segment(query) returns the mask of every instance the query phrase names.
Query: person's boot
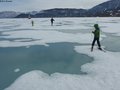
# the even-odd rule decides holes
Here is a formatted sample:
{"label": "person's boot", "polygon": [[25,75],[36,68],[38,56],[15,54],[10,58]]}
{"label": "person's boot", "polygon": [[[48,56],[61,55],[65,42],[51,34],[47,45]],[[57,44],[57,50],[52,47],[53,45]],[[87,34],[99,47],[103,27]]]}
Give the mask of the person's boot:
{"label": "person's boot", "polygon": [[91,48],[91,53],[93,50],[93,45]]}
{"label": "person's boot", "polygon": [[97,49],[102,50],[102,48],[100,47]]}

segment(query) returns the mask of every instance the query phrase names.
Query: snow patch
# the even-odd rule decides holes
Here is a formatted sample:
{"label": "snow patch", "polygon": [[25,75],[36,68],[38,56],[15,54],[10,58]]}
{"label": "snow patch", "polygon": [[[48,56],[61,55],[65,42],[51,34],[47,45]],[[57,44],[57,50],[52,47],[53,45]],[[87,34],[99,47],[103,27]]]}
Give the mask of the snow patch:
{"label": "snow patch", "polygon": [[[5,41],[0,41],[0,47],[13,47],[33,45],[47,45],[47,43],[51,43],[64,42],[79,43],[84,43],[91,44],[93,37],[93,35],[89,33],[83,34],[82,33],[72,34],[64,33],[56,31],[37,31],[26,30],[22,31],[19,31],[5,32],[2,34],[6,34],[9,36],[1,36],[2,38],[17,39],[15,38],[29,38],[33,39],[33,41],[25,42],[21,42],[21,40],[19,40],[11,41],[3,40]],[[23,41],[27,40],[25,39],[26,40],[22,39],[22,40]],[[103,34],[102,37],[105,37]]]}
{"label": "snow patch", "polygon": [[20,69],[18,68],[13,71],[16,72],[16,73],[20,71]]}

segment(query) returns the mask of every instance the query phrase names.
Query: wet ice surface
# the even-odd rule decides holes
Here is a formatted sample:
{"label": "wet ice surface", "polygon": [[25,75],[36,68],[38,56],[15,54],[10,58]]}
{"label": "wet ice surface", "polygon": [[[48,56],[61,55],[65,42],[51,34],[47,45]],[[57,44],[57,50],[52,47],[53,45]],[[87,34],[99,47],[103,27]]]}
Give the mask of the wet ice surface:
{"label": "wet ice surface", "polygon": [[[0,76],[1,83],[6,83],[4,87],[4,84],[1,84],[1,89],[13,82],[17,77],[27,72],[34,70],[40,70],[50,75],[57,72],[67,74],[87,74],[86,72],[82,72],[81,69],[81,67],[83,64],[92,62],[93,59],[84,55],[78,53],[74,51],[74,45],[78,45],[77,44],[63,43],[60,43],[56,44],[48,44],[50,45],[49,47],[41,46],[32,46],[28,48],[24,47],[10,48],[0,48],[0,58],[1,56],[0,71],[3,72]],[[20,68],[18,73],[13,73],[18,71],[16,68]]]}
{"label": "wet ice surface", "polygon": [[120,45],[120,37],[108,34],[107,38],[106,38],[100,43],[103,43],[105,47],[106,50],[114,52],[120,52],[120,47],[119,49]]}
{"label": "wet ice surface", "polygon": [[[120,38],[119,36],[120,32],[119,28],[120,24],[120,18],[56,18],[55,23],[53,27],[50,26],[50,22],[48,18],[40,19],[34,19],[35,23],[34,27],[31,26],[31,20],[25,19],[2,19],[0,22],[0,54],[2,58],[0,58],[1,65],[2,69],[0,69],[3,74],[1,74],[2,88],[7,88],[4,90],[119,90],[120,78],[119,79],[120,72],[119,68],[120,60],[119,62],[120,55],[120,51],[119,47],[120,43]],[[90,47],[93,37],[90,31],[94,30],[93,26],[96,22],[100,25],[102,33],[101,38],[101,45],[105,48],[106,52],[99,51],[95,45],[94,52],[90,52]],[[12,85],[8,87],[11,83]],[[7,53],[7,58],[6,56]],[[5,68],[6,65],[6,70]]]}

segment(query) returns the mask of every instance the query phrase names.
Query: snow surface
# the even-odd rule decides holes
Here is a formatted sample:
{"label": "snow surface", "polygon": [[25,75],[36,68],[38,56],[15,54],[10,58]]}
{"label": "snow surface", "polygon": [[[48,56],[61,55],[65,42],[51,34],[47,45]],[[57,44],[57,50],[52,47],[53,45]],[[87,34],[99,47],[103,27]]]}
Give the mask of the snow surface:
{"label": "snow surface", "polygon": [[[27,40],[29,41],[26,40],[26,39],[24,40],[25,39],[20,40],[11,41],[3,40],[5,41],[0,41],[0,47],[10,47],[19,46],[34,45],[46,45],[48,43],[64,42],[80,43],[91,43],[91,41],[93,37],[90,33],[82,34],[83,33],[73,34],[69,34],[56,31],[41,31],[35,30],[37,31],[25,30],[27,31],[23,30],[25,31],[20,31],[6,32],[2,33],[10,36],[1,36],[4,38],[15,38],[13,39],[18,38],[28,38],[35,39],[32,41]],[[27,41],[25,43],[25,40]]]}
{"label": "snow surface", "polygon": [[[93,40],[93,36],[91,33],[92,30],[94,30],[93,25],[97,22],[100,26],[102,31],[105,32],[103,35],[102,33],[101,39],[107,38],[107,36],[105,33],[114,33],[115,37],[120,35],[119,25],[120,27],[120,18],[71,18],[55,19],[55,26],[51,27],[48,18],[44,19],[34,19],[35,23],[34,27],[31,26],[30,20],[25,19],[5,20],[0,21],[6,23],[7,21],[8,28],[2,27],[2,25],[0,25],[0,38],[4,38],[6,40],[0,40],[0,47],[16,47],[25,46],[29,48],[29,46],[34,45],[44,45],[48,46],[49,44],[48,43],[69,42],[74,43],[87,44],[91,44],[92,38]],[[83,65],[81,69],[82,69],[82,71],[89,73],[86,75],[77,75],[67,74],[55,73],[49,76],[48,74],[42,72],[37,70],[29,72],[19,77],[12,85],[5,89],[6,90],[119,90],[120,88],[120,59],[119,61],[120,56],[120,52],[113,52],[107,51],[106,53],[98,50],[95,46],[94,52],[90,52],[90,47],[92,46],[87,45],[85,46],[77,46],[75,47],[75,51],[81,54],[84,54],[94,58],[94,61],[91,63]],[[75,34],[71,33],[67,33],[61,32],[59,31],[63,29],[67,29],[67,30],[71,29],[75,30],[77,29],[81,30],[88,29],[88,33],[83,33],[79,32]],[[15,23],[13,24],[9,24],[9,22]],[[15,40],[10,40],[8,39],[17,39]],[[14,27],[9,27],[12,25]],[[13,25],[17,25],[16,27]]]}
{"label": "snow surface", "polygon": [[[60,19],[56,19],[55,25],[52,27],[48,24],[50,24],[48,17],[47,19],[34,19],[35,25],[33,28],[31,25],[31,20],[25,19],[17,19],[13,20],[9,19],[0,21],[3,22],[0,26],[0,29],[2,36],[0,36],[0,38],[4,38],[6,40],[1,40],[0,43],[0,47],[18,47],[22,46],[39,45],[47,45],[47,43],[65,42],[80,43],[82,43],[91,44],[93,37],[92,30],[94,30],[93,25],[95,24],[92,24],[97,22],[92,20],[86,19],[81,19],[75,18],[71,19],[69,18],[65,18],[61,20]],[[64,29],[64,30],[71,30],[75,31],[76,29],[84,31],[85,28],[88,32],[86,33],[80,33],[80,31],[77,33],[76,34],[72,33],[67,33],[61,32],[59,31]],[[103,33],[101,36],[101,41],[104,36],[105,38],[105,35]],[[61,23],[61,26],[57,26],[58,23]],[[17,39],[15,40],[10,40],[8,39]],[[4,23],[7,22],[6,24]],[[2,25],[2,30],[1,28]],[[6,28],[7,26],[7,30]],[[67,24],[64,24],[65,23]],[[69,24],[70,23],[72,24]]]}

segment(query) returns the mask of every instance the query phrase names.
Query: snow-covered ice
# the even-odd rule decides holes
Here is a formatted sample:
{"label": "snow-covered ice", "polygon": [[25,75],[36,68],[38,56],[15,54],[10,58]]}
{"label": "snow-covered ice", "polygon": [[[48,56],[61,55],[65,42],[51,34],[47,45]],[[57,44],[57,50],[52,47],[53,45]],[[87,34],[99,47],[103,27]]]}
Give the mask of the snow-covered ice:
{"label": "snow-covered ice", "polygon": [[[49,24],[49,19],[45,20],[45,24],[42,19],[41,23],[38,18],[38,20],[36,19],[34,20],[36,24],[35,25],[33,28],[31,25],[30,20],[23,20],[19,19],[15,21],[17,22],[14,21],[14,24],[17,24],[20,26],[14,28],[14,27],[9,29],[9,30],[0,29],[2,36],[0,36],[0,38],[3,38],[7,40],[1,41],[0,42],[0,47],[15,47],[33,45],[47,45],[47,43],[65,42],[79,43],[83,43],[90,44],[93,37],[92,33],[91,35],[92,30],[94,30],[93,25],[93,23],[96,23],[96,20],[95,22],[91,21],[86,21],[84,22],[84,19],[77,20],[77,18],[73,19],[75,18],[69,20],[69,17],[67,22],[67,18],[63,18],[62,20],[58,19],[56,20],[55,26],[51,27]],[[69,31],[69,29],[75,31],[77,27],[77,30],[79,30],[79,32],[74,34],[72,33],[68,33],[60,32],[63,28]],[[56,24],[57,23],[59,22],[64,23],[65,21],[66,19],[66,23],[72,22],[74,24],[71,24],[67,26],[63,24],[64,25],[58,26]],[[84,31],[84,30],[86,27],[88,33],[81,33],[80,30]],[[105,36],[103,33],[101,36],[101,40],[103,36],[104,38]],[[11,39],[17,39],[13,41],[8,40]],[[7,22],[10,22],[12,20],[7,20]],[[85,27],[85,28],[83,30],[83,27]],[[86,22],[86,25],[85,23]],[[32,41],[29,41],[30,40]]]}
{"label": "snow-covered ice", "polygon": [[[96,22],[100,25],[102,33],[101,38],[101,40],[108,37],[107,36],[108,33],[119,37],[120,36],[120,32],[119,28],[120,24],[120,18],[56,18],[55,23],[53,27],[50,26],[50,23],[48,18],[44,19],[34,19],[35,23],[34,27],[31,26],[30,20],[24,19],[4,20],[0,21],[6,23],[7,20],[8,26],[7,28],[1,26],[0,24],[0,38],[3,38],[3,40],[0,40],[0,47],[17,47],[26,46],[26,47],[34,45],[42,45],[49,46],[48,42],[49,43],[53,43],[66,42],[82,44],[84,45],[76,46],[75,45],[74,50],[79,53],[87,55],[94,58],[94,62],[86,64],[81,67],[82,71],[89,73],[86,75],[77,75],[67,74],[55,73],[51,75],[49,75],[38,70],[31,71],[19,77],[12,85],[5,89],[6,90],[119,90],[120,88],[120,59],[120,52],[116,52],[108,51],[104,52],[100,51],[95,47],[93,52],[90,52],[90,45],[94,36],[91,33],[92,30],[94,30],[93,26]],[[77,33],[67,33],[63,31],[61,32],[62,29],[70,30],[77,30]],[[82,30],[89,30],[85,33],[79,32]],[[8,23],[12,21],[12,24]],[[12,25],[13,27],[9,27]],[[15,24],[16,27],[14,27]]]}

